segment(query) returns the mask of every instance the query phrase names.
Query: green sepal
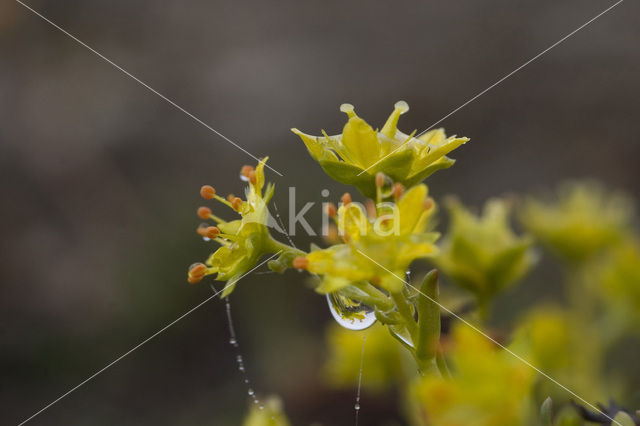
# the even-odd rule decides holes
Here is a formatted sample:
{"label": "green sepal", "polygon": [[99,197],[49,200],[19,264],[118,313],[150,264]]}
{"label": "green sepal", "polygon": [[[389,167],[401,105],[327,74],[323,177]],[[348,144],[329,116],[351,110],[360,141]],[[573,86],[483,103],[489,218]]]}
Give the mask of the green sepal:
{"label": "green sepal", "polygon": [[452,166],[455,162],[455,160],[447,157],[442,157],[441,159],[433,163],[424,169],[417,173],[409,177],[403,181],[403,185],[408,188],[413,186],[421,182],[435,172],[439,170],[446,169]]}

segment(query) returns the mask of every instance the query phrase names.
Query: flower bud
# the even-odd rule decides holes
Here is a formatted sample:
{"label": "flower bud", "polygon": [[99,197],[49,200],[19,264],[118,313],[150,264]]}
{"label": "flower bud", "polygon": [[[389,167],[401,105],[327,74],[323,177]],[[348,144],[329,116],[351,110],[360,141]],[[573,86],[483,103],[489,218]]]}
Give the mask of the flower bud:
{"label": "flower bud", "polygon": [[200,192],[201,197],[205,199],[213,199],[216,193],[215,189],[211,186],[209,185],[205,185],[201,187]]}

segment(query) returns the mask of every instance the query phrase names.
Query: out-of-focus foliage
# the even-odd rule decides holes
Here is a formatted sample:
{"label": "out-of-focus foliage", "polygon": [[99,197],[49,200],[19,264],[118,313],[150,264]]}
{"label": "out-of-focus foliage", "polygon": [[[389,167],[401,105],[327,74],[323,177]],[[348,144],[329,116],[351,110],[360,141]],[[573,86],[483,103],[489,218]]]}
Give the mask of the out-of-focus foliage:
{"label": "out-of-focus foliage", "polygon": [[472,426],[521,425],[526,424],[534,409],[530,397],[534,376],[533,370],[510,354],[497,348],[493,343],[466,325],[460,325],[454,330],[448,351],[450,358],[453,380],[435,375],[429,375],[416,379],[412,386],[411,397],[416,410],[419,424],[443,426],[467,425]]}
{"label": "out-of-focus foliage", "polygon": [[619,194],[613,194],[594,182],[583,183],[573,182],[562,185],[558,191],[558,196],[556,201],[528,198],[520,212],[520,219],[525,228],[554,253],[569,261],[578,262],[584,261],[600,251],[615,244],[625,237],[629,231],[629,222],[633,211],[627,198]]}
{"label": "out-of-focus foliage", "polygon": [[482,216],[476,216],[457,201],[450,199],[449,206],[451,223],[440,253],[435,260],[436,265],[447,275],[454,279],[457,283],[471,291],[484,303],[498,292],[519,279],[531,268],[535,259],[531,246],[531,238],[516,235],[509,225],[509,208],[506,200],[494,199],[486,203]]}
{"label": "out-of-focus foliage", "polygon": [[605,301],[609,307],[611,314],[616,316],[617,320],[628,326],[633,331],[638,332],[640,328],[640,244],[638,240],[630,238],[613,249],[603,262],[590,270],[598,281]]}
{"label": "out-of-focus foliage", "polygon": [[277,396],[268,396],[265,400],[263,405],[255,404],[251,404],[249,412],[243,422],[243,426],[291,426],[289,421],[284,413],[282,401]]}

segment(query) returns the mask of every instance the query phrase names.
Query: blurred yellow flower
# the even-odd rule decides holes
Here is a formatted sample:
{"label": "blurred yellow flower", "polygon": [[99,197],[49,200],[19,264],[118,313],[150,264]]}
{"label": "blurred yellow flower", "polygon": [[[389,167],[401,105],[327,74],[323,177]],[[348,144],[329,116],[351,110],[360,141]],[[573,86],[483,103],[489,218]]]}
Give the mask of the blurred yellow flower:
{"label": "blurred yellow flower", "polygon": [[380,172],[406,187],[410,187],[420,182],[437,170],[447,168],[454,164],[454,160],[447,158],[446,154],[467,142],[468,138],[447,137],[442,129],[434,129],[416,138],[413,133],[408,135],[398,130],[397,125],[400,115],[409,110],[405,101],[399,101],[381,131],[374,130],[367,122],[357,116],[352,105],[344,103],[340,109],[348,115],[348,120],[341,135],[329,136],[323,132],[323,136],[313,136],[303,133],[297,129],[292,129],[304,142],[310,154],[321,166],[328,175],[339,182],[356,186],[366,197],[376,198],[375,175]]}
{"label": "blurred yellow flower", "polygon": [[557,202],[542,201],[531,198],[526,201],[520,212],[520,220],[526,229],[556,254],[569,261],[578,262],[584,261],[604,248],[612,246],[627,233],[632,212],[631,204],[627,198],[619,194],[611,194],[597,183],[567,183],[559,188]]}
{"label": "blurred yellow flower", "polygon": [[435,205],[427,195],[427,186],[422,184],[407,191],[398,201],[393,214],[379,216],[373,225],[361,205],[352,202],[342,205],[338,210],[336,219],[339,229],[343,230],[345,243],[334,245],[328,248],[311,251],[306,257],[305,267],[308,271],[322,276],[323,280],[317,291],[324,293],[334,292],[352,283],[366,281],[378,284],[389,291],[396,292],[403,288],[403,283],[398,277],[403,278],[406,270],[414,259],[430,257],[437,251],[434,243],[438,237],[437,233],[427,232],[429,219],[435,210]]}
{"label": "blurred yellow flower", "polygon": [[277,396],[268,396],[265,400],[263,405],[251,404],[249,413],[245,418],[242,424],[244,426],[290,426],[290,423],[283,410],[282,402]]}
{"label": "blurred yellow flower", "polygon": [[530,393],[533,385],[534,373],[532,369],[505,351],[498,349],[487,339],[466,325],[459,325],[454,329],[451,344],[447,349],[452,369],[453,379],[430,375],[417,379],[411,390],[412,400],[419,424],[441,426],[475,426],[526,425],[533,411]]}
{"label": "blurred yellow flower", "polygon": [[446,240],[442,244],[440,253],[435,259],[436,265],[447,275],[454,279],[457,283],[473,292],[482,305],[497,292],[519,279],[528,272],[535,260],[530,238],[516,235],[509,226],[509,209],[505,200],[493,199],[486,203],[483,214],[477,217],[455,200],[449,201],[450,225]]}

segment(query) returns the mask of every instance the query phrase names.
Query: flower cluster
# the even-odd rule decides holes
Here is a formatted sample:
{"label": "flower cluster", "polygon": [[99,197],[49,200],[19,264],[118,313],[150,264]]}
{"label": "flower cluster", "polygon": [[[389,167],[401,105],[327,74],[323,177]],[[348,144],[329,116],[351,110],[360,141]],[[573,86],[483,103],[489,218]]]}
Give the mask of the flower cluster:
{"label": "flower cluster", "polygon": [[199,226],[197,230],[198,234],[221,245],[204,263],[193,264],[188,270],[188,282],[193,283],[199,282],[204,276],[216,274],[216,279],[226,283],[222,296],[224,297],[232,292],[237,281],[254,266],[263,255],[281,250],[270,236],[267,226],[268,213],[267,204],[273,195],[275,187],[271,184],[265,185],[264,168],[267,158],[261,160],[255,169],[250,166],[244,166],[241,171],[241,175],[249,184],[245,200],[230,194],[227,198],[220,197],[214,188],[208,185],[202,187],[200,193],[203,198],[209,200],[216,200],[230,208],[242,217],[232,221],[226,221],[213,213],[209,207],[200,207],[197,212],[198,216],[204,220],[211,220],[215,222],[215,226],[205,223]]}
{"label": "flower cluster", "polygon": [[316,290],[322,293],[335,292],[349,285],[364,282],[374,283],[391,292],[399,292],[404,286],[402,278],[409,265],[416,259],[432,256],[437,250],[434,244],[439,235],[433,232],[428,232],[429,219],[435,210],[435,205],[432,199],[428,197],[426,185],[422,184],[412,188],[398,198],[397,202],[391,206],[382,204],[368,216],[361,204],[352,202],[349,195],[345,194],[342,205],[335,213],[335,207],[330,206],[330,213],[342,234],[343,243],[334,245],[326,249],[317,249],[310,252],[306,257],[296,259],[295,265],[312,273],[322,275],[322,283]]}
{"label": "flower cluster", "polygon": [[310,154],[330,177],[340,182],[356,186],[362,194],[370,198],[375,198],[376,190],[375,182],[377,173],[380,172],[408,188],[422,181],[437,170],[451,167],[455,161],[445,155],[467,142],[469,138],[447,137],[443,129],[433,129],[415,138],[415,132],[406,134],[397,129],[399,117],[410,109],[405,101],[400,101],[395,104],[395,108],[380,131],[375,130],[364,120],[356,115],[354,108],[351,104],[344,104],[339,108],[349,117],[341,135],[328,136],[323,130],[323,136],[311,136],[296,129],[292,129],[304,142]]}

